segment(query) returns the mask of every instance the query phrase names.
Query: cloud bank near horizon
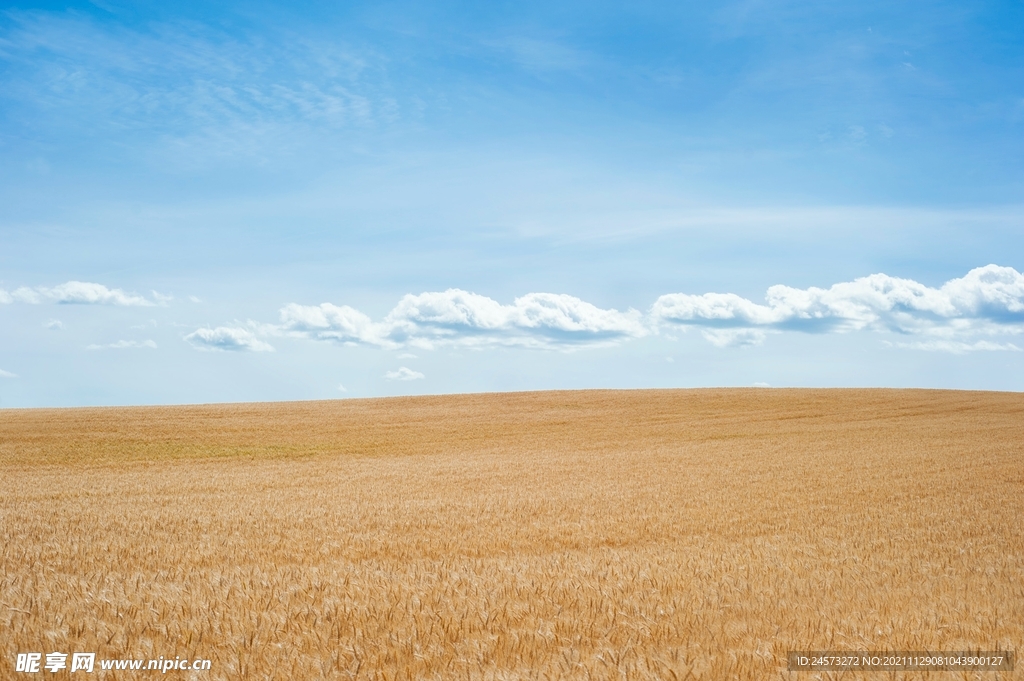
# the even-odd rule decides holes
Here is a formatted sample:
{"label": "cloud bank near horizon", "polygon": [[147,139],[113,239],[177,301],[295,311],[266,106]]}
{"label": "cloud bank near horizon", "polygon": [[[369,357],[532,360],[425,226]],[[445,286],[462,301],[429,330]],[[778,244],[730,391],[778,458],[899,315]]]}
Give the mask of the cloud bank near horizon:
{"label": "cloud bank near horizon", "polygon": [[280,323],[236,328],[199,329],[185,339],[203,349],[244,350],[272,349],[256,335],[281,335],[348,345],[364,345],[389,349],[416,348],[511,346],[568,351],[584,347],[613,345],[668,330],[699,328],[705,339],[719,348],[762,344],[769,333],[797,332],[819,334],[868,330],[926,337],[925,341],[889,344],[898,347],[955,353],[1020,349],[1012,344],[973,340],[977,335],[1024,334],[1024,275],[1010,267],[986,265],[935,288],[910,280],[877,273],[826,288],[798,289],[783,285],[769,287],[763,305],[732,293],[670,294],[659,296],[646,315],[636,310],[603,309],[568,294],[530,293],[504,305],[488,297],[458,289],[405,295],[380,322],[353,307],[328,303],[317,305],[289,304],[280,309]]}

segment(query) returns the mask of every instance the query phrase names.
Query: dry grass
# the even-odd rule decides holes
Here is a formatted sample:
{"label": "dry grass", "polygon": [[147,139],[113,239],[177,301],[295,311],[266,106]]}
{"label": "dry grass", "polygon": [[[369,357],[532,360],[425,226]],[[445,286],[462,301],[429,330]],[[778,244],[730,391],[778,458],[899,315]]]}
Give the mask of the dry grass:
{"label": "dry grass", "polygon": [[[1018,394],[866,390],[698,390],[694,391],[562,392],[167,408],[0,411],[0,677],[12,676],[17,652],[96,651],[99,657],[200,657],[213,659],[213,669],[195,678],[527,679],[840,678],[784,671],[788,649],[905,650],[1022,649],[1024,626],[1024,396]],[[875,674],[876,678],[1024,678],[1022,669],[1002,674]]]}

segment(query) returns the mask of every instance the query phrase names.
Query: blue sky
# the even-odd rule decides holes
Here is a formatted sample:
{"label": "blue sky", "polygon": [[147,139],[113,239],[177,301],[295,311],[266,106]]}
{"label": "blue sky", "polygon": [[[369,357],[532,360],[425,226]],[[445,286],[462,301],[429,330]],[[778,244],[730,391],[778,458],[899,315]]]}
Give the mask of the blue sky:
{"label": "blue sky", "polygon": [[4,3],[0,27],[0,407],[313,399],[403,394],[597,387],[869,386],[1024,390],[1024,6],[1016,2],[454,3],[351,3],[328,9],[317,3]]}

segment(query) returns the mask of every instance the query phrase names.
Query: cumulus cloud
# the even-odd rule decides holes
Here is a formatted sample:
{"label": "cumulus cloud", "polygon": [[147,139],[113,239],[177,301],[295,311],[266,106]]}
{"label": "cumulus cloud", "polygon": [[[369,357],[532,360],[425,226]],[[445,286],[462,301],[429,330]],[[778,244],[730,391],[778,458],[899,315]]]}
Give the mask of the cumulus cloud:
{"label": "cumulus cloud", "polygon": [[173,297],[152,292],[152,299],[116,288],[112,289],[98,283],[75,281],[70,281],[53,287],[19,287],[12,292],[0,291],[0,303],[20,302],[30,304],[40,304],[48,302],[63,304],[92,304],[126,306],[151,306],[168,303]]}
{"label": "cumulus cloud", "polygon": [[[841,332],[864,329],[883,330],[906,334],[921,333],[946,334],[1020,329],[1024,322],[1024,276],[1013,268],[990,265],[971,270],[964,277],[950,280],[937,289],[912,280],[877,274],[834,285],[827,289],[817,288],[799,289],[777,284],[768,289],[764,305],[730,293],[709,293],[697,295],[679,293],[660,296],[650,310],[651,324],[663,326],[691,326],[723,330],[731,329],[818,332]],[[715,343],[726,336],[710,331],[706,335]]]}
{"label": "cumulus cloud", "polygon": [[454,337],[466,342],[476,337],[486,344],[495,342],[514,345],[557,346],[599,343],[646,335],[647,330],[638,311],[622,312],[599,308],[578,298],[563,294],[531,293],[516,299],[512,305],[502,305],[490,298],[457,289],[450,289],[444,292],[405,296],[386,319],[391,339],[418,342],[428,347],[435,342],[444,342]]}
{"label": "cumulus cloud", "polygon": [[216,328],[200,328],[184,337],[184,339],[196,348],[201,350],[224,351],[253,351],[262,352],[275,350],[272,346],[261,340],[251,331],[245,328],[235,327],[218,327]]}
{"label": "cumulus cloud", "polygon": [[398,369],[399,370],[386,372],[385,378],[389,380],[394,380],[409,381],[413,380],[424,379],[425,375],[422,373],[408,368],[408,367],[403,366]]}
{"label": "cumulus cloud", "polygon": [[16,378],[17,374],[1,369],[0,370],[0,378]]}
{"label": "cumulus cloud", "polygon": [[123,349],[142,348],[157,349],[157,344],[152,340],[137,341],[131,340],[120,340],[116,342],[108,344],[92,344],[87,346],[87,350],[114,349]]}
{"label": "cumulus cloud", "polygon": [[392,348],[411,346],[429,349],[441,345],[481,346],[496,345],[560,348],[609,343],[646,335],[648,331],[639,312],[602,309],[575,297],[563,294],[533,293],[518,298],[510,305],[504,305],[488,297],[458,289],[405,295],[384,319],[377,322],[354,308],[325,303],[318,306],[288,305],[281,310],[281,328],[289,333],[319,340],[330,340],[347,344],[364,344]]}

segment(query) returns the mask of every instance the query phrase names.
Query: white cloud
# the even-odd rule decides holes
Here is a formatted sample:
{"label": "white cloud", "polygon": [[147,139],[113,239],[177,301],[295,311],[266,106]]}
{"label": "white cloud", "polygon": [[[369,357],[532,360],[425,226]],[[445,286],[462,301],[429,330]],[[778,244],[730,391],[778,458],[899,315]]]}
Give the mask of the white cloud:
{"label": "white cloud", "polygon": [[117,288],[112,289],[98,283],[74,281],[70,281],[53,287],[19,287],[12,292],[0,291],[0,303],[20,302],[30,304],[41,304],[45,302],[51,302],[63,304],[100,304],[122,306],[152,306],[170,301],[173,297],[163,295],[154,291],[152,300],[140,295],[129,293]]}
{"label": "white cloud", "polygon": [[96,344],[87,345],[87,350],[114,349],[123,349],[142,348],[157,349],[157,344],[152,340],[137,341],[131,340],[121,340],[106,345]]}
{"label": "white cloud", "polygon": [[51,319],[44,323],[44,327],[50,330],[59,330],[63,329],[63,323],[59,320],[55,319]]}
{"label": "white cloud", "polygon": [[488,297],[457,289],[444,291],[405,295],[382,321],[376,322],[354,308],[326,303],[316,306],[289,305],[281,309],[282,329],[289,333],[319,340],[330,340],[347,344],[367,344],[390,348],[409,346],[431,348],[441,345],[479,346],[488,345],[506,345],[568,349],[576,346],[608,344],[648,334],[640,312],[633,310],[624,313],[600,308],[569,295],[544,293],[531,293],[516,299],[511,305],[503,305]]}
{"label": "white cloud", "polygon": [[454,335],[471,345],[474,335],[486,343],[544,346],[565,346],[600,343],[647,335],[640,312],[630,311],[625,313],[602,309],[567,294],[531,293],[515,299],[513,305],[502,305],[489,298],[457,289],[450,289],[444,292],[405,296],[388,316],[389,335],[396,340],[404,337],[419,340],[443,342]]}
{"label": "white cloud", "polygon": [[18,375],[11,372],[0,369],[0,378],[16,378]]}
{"label": "white cloud", "polygon": [[423,379],[426,378],[424,374],[420,372],[412,370],[402,365],[397,371],[386,371],[385,378],[389,380],[396,380],[407,381]]}
{"label": "white cloud", "polygon": [[110,289],[103,285],[96,283],[70,281],[49,289],[38,289],[41,294],[59,303],[82,304],[107,304],[123,306],[151,306],[156,303],[138,295],[126,293],[120,289]]}
{"label": "white cloud", "polygon": [[342,384],[337,385],[337,390],[341,392],[348,392],[347,388]]}
{"label": "white cloud", "polygon": [[[842,332],[868,328],[905,333],[957,334],[1002,331],[1016,332],[1024,329],[1024,276],[1012,268],[989,265],[972,270],[962,278],[950,280],[938,289],[911,280],[877,274],[834,285],[827,289],[816,288],[800,289],[779,285],[768,288],[765,304],[759,304],[731,293],[671,294],[661,296],[650,309],[651,324],[670,326],[689,325],[713,329],[764,329],[812,332]],[[705,335],[718,344],[722,334],[708,331]]]}
{"label": "white cloud", "polygon": [[201,350],[228,351],[273,351],[274,349],[271,345],[258,339],[254,333],[248,329],[235,327],[219,327],[215,328],[200,328],[184,337],[184,339],[196,348]]}

